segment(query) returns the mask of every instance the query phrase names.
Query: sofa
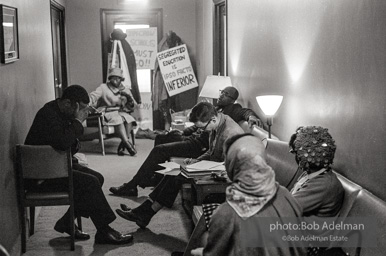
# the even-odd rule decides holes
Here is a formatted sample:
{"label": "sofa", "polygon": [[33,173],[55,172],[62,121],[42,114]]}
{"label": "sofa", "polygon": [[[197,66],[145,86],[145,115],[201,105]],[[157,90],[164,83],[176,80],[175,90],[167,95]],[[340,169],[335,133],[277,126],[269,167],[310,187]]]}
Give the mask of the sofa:
{"label": "sofa", "polygon": [[[376,243],[378,247],[367,247],[343,248],[348,255],[377,256],[386,255],[386,202],[377,197],[359,185],[351,181],[345,177],[339,174],[339,170],[334,170],[343,186],[345,193],[343,205],[338,216],[343,218],[348,217],[368,217],[376,221],[378,229],[377,239]],[[267,162],[275,171],[276,175],[276,179],[281,185],[287,187],[290,191],[300,174],[299,172],[293,155],[289,153],[288,143],[281,141],[268,139],[266,147],[267,158]]]}
{"label": "sofa", "polygon": [[[365,247],[343,248],[347,255],[376,256],[386,255],[386,202],[377,197],[370,192],[343,176],[339,174],[339,170],[334,170],[345,191],[344,201],[338,217],[346,218],[347,217],[368,217],[376,221],[378,229],[376,247]],[[272,167],[275,172],[277,182],[289,190],[292,188],[301,174],[297,167],[298,167],[294,157],[289,151],[288,142],[280,141],[276,136],[272,136],[272,139],[268,139],[267,132],[258,127],[250,129],[245,121],[239,124],[244,130],[260,138],[266,146],[266,159],[268,164]],[[193,222],[198,223],[202,214],[202,209],[199,205],[193,208]],[[194,242],[190,241],[187,250],[193,247]]]}

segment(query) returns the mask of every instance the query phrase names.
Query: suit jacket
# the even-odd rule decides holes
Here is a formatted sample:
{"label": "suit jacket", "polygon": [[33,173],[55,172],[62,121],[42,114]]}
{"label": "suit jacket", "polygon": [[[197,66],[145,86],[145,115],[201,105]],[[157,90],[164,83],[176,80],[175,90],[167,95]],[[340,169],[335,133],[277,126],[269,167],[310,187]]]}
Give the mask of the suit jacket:
{"label": "suit jacket", "polygon": [[216,130],[213,130],[210,134],[209,146],[209,150],[205,153],[196,159],[201,160],[209,160],[219,162],[223,162],[224,160],[223,150],[223,146],[226,140],[231,137],[238,134],[243,134],[244,132],[242,128],[230,117],[221,113],[218,113],[219,120],[219,124]]}

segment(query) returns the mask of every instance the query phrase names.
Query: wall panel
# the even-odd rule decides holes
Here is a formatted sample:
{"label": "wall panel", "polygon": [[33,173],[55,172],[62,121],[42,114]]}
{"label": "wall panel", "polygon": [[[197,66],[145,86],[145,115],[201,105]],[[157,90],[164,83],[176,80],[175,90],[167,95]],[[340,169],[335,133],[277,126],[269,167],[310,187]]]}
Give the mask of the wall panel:
{"label": "wall panel", "polygon": [[243,104],[252,108],[262,115],[254,96],[272,93],[284,95],[284,102],[274,120],[273,132],[283,140],[287,140],[298,125],[321,125],[327,127],[336,141],[337,147],[335,166],[338,171],[385,200],[386,166],[385,124],[386,66],[386,2],[377,0],[364,1],[334,0],[296,0],[292,1],[276,0],[245,0],[241,1],[228,1],[229,25],[228,35],[229,41],[229,74],[235,84],[239,89]]}
{"label": "wall panel", "polygon": [[[18,8],[19,42],[20,60],[9,64],[0,64],[0,93],[1,105],[0,118],[1,122],[0,131],[0,225],[0,244],[4,245],[8,250],[17,253],[20,248],[20,243],[17,239],[20,234],[16,194],[16,188],[14,172],[14,148],[17,143],[23,143],[29,128],[38,109],[42,107],[45,103],[54,98],[52,47],[50,23],[50,0],[5,0],[0,3]],[[60,0],[61,5],[66,1]]]}

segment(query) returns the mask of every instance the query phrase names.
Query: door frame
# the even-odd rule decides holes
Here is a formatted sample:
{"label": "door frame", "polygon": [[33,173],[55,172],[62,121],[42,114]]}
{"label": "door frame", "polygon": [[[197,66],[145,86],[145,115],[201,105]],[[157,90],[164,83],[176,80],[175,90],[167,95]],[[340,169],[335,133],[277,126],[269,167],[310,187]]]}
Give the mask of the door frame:
{"label": "door frame", "polygon": [[162,39],[163,31],[163,12],[161,8],[152,8],[154,9],[140,10],[141,11],[133,10],[104,9],[100,9],[101,33],[101,39],[102,61],[102,67],[103,81],[106,81],[107,75],[107,62],[108,48],[107,43],[109,39],[114,26],[113,22],[129,22],[133,24],[138,23],[138,24],[145,23],[157,27],[157,38],[158,42]]}
{"label": "door frame", "polygon": [[[66,41],[65,20],[65,7],[58,3],[54,0],[50,0],[50,17],[52,22],[52,16],[52,15],[51,11],[54,10],[58,11],[60,15],[60,25],[59,23],[60,36],[59,41],[60,39],[60,52],[61,70],[58,71],[61,72],[62,79],[61,83],[62,85],[60,90],[60,94],[68,85],[67,59],[66,46]],[[52,23],[51,24],[51,35],[52,43],[53,59],[55,55],[54,50],[54,36],[52,33]],[[54,86],[56,86],[55,83],[55,62],[53,61],[54,81]],[[62,95],[58,95],[59,97]],[[56,87],[55,90],[56,92]]]}
{"label": "door frame", "polygon": [[[228,36],[227,30],[228,26],[228,15],[227,0],[213,0],[214,5],[213,14],[213,74],[217,75],[219,73],[225,77],[228,73],[228,59],[227,61],[228,55],[228,42],[227,38]],[[226,19],[224,24],[222,20],[223,16],[222,10],[223,11],[224,9]]]}

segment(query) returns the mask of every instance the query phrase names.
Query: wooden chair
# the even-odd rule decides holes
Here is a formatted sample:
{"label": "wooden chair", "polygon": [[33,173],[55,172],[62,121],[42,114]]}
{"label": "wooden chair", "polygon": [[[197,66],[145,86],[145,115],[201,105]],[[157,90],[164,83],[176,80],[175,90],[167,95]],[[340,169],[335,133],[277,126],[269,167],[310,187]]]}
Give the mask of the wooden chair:
{"label": "wooden chair", "polygon": [[[73,175],[71,159],[71,155],[69,151],[60,151],[56,150],[50,146],[45,145],[41,146],[23,145],[16,145],[16,152],[17,177],[18,185],[18,193],[22,231],[21,239],[22,245],[22,253],[26,252],[26,214],[25,207],[30,207],[30,237],[34,232],[35,206],[45,206],[70,205],[70,216],[71,250],[75,250],[74,221],[73,179]],[[68,191],[58,192],[35,192],[27,191],[24,185],[25,179],[33,179],[40,180],[55,179],[57,178],[67,178],[68,182]],[[81,221],[79,216],[78,221],[78,225],[81,230]]]}
{"label": "wooden chair", "polygon": [[[104,125],[103,124],[103,117],[104,119],[103,113],[99,113],[97,112],[95,113],[89,114],[88,118],[86,120],[86,127],[97,127],[98,129],[98,138],[101,145],[102,155],[104,156],[105,154],[104,139],[109,137],[113,137],[114,132],[114,126]],[[135,138],[134,131],[132,128],[131,132],[132,144],[135,145]]]}

